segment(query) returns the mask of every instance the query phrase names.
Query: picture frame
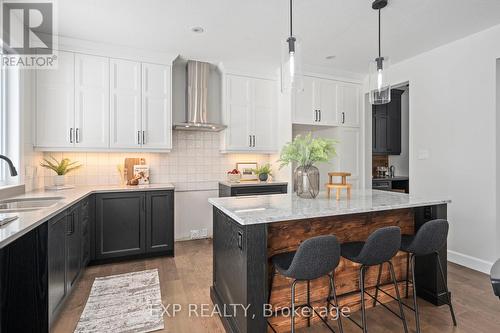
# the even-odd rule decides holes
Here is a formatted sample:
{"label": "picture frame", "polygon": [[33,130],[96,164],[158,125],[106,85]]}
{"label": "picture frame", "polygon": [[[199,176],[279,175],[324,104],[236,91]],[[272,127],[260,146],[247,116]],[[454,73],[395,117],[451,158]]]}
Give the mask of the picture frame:
{"label": "picture frame", "polygon": [[239,162],[241,163],[236,163],[236,169],[240,172],[241,176],[241,181],[251,181],[258,180],[258,178],[256,174],[255,174],[253,170],[257,168],[258,165],[257,162]]}

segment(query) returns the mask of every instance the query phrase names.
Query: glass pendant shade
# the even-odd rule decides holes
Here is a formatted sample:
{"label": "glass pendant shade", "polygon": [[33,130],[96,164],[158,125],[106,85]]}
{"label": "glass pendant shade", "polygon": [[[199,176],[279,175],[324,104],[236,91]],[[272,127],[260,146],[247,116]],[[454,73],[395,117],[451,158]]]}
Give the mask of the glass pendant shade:
{"label": "glass pendant shade", "polygon": [[282,74],[282,87],[283,92],[300,92],[304,90],[303,80],[302,57],[302,50],[300,42],[296,37],[290,37],[283,43],[282,50],[281,72]]}
{"label": "glass pendant shade", "polygon": [[390,66],[390,61],[386,58],[382,57],[376,59],[370,63],[369,68],[369,100],[370,104],[375,105],[386,104],[391,101],[391,87],[390,82],[388,76],[388,70]]}

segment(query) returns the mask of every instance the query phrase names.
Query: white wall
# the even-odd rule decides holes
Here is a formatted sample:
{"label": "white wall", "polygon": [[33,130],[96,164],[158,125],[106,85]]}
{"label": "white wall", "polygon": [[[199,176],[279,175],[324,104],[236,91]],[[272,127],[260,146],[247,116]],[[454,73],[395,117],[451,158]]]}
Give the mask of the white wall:
{"label": "white wall", "polygon": [[401,97],[401,155],[389,155],[389,165],[394,165],[396,169],[396,176],[409,176],[409,91],[407,88]]}
{"label": "white wall", "polygon": [[[443,46],[394,65],[390,70],[391,80],[394,84],[408,81],[410,86],[410,134],[409,138],[410,184],[412,195],[430,197],[449,198],[454,201],[449,207],[450,234],[448,240],[449,256],[450,260],[484,272],[488,271],[492,262],[500,255],[500,239],[498,229],[497,195],[496,134],[498,130],[496,123],[496,84],[497,80],[496,59],[500,57],[500,25],[482,32]],[[419,159],[419,155],[427,151],[430,155],[425,159]]]}

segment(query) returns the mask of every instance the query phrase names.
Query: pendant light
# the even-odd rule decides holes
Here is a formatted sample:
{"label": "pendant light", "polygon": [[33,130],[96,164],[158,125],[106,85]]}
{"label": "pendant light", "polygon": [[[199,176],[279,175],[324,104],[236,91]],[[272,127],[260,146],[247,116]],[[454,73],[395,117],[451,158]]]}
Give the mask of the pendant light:
{"label": "pendant light", "polygon": [[300,44],[296,36],[293,35],[293,0],[290,0],[290,33],[283,48],[282,71],[284,91],[299,92],[303,90],[303,84],[301,60],[301,53]]}
{"label": "pendant light", "polygon": [[387,72],[390,65],[389,59],[382,56],[381,51],[381,11],[387,4],[389,0],[375,0],[372,4],[372,8],[378,11],[378,56],[374,61],[370,62],[369,71],[369,89],[370,87],[369,100],[372,105],[388,104],[391,100],[391,86],[389,81]]}

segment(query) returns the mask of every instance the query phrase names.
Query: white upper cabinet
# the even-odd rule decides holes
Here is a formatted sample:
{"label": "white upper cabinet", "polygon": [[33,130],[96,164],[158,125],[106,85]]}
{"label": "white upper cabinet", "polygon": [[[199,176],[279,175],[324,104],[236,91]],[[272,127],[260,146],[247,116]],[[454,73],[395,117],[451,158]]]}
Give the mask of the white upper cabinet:
{"label": "white upper cabinet", "polygon": [[142,68],[142,143],[143,148],[166,149],[172,149],[172,133],[171,98],[171,68],[167,66],[143,63]]}
{"label": "white upper cabinet", "polygon": [[74,146],[74,134],[75,114],[74,110],[75,102],[74,77],[74,53],[60,51],[58,57],[58,69],[54,70],[36,70],[36,103],[35,128],[36,146],[41,147],[47,147],[62,148]]}
{"label": "white upper cabinet", "polygon": [[277,120],[277,107],[276,98],[277,92],[276,81],[237,75],[226,75],[224,85],[225,96],[224,97],[224,111],[223,115],[224,123],[228,126],[224,133],[224,137],[221,149],[224,151],[247,152],[273,152],[277,150],[276,143],[276,132],[275,128]]}
{"label": "white upper cabinet", "polygon": [[110,146],[113,148],[141,148],[142,131],[141,122],[141,63],[124,60],[112,59],[110,61],[111,66],[110,93]]}
{"label": "white upper cabinet", "polygon": [[172,149],[171,80],[171,66],[154,64],[70,52],[60,51],[58,68],[54,70],[37,70],[36,75],[36,107],[35,111],[36,123],[35,129],[36,139],[35,145],[37,149],[48,151],[118,151],[150,151],[167,152]]}
{"label": "white upper cabinet", "polygon": [[361,93],[361,89],[359,85],[346,83],[340,83],[339,86],[339,108],[338,110],[340,123],[345,126],[356,127],[360,126],[360,115]]}
{"label": "white upper cabinet", "polygon": [[75,147],[88,148],[108,148],[109,144],[109,58],[96,56],[76,54],[75,57],[75,120],[74,137]]}
{"label": "white upper cabinet", "polygon": [[295,101],[293,109],[292,123],[297,124],[335,126],[351,126],[355,127],[359,126],[360,85],[309,76],[304,76],[304,90],[296,93],[294,97]]}

